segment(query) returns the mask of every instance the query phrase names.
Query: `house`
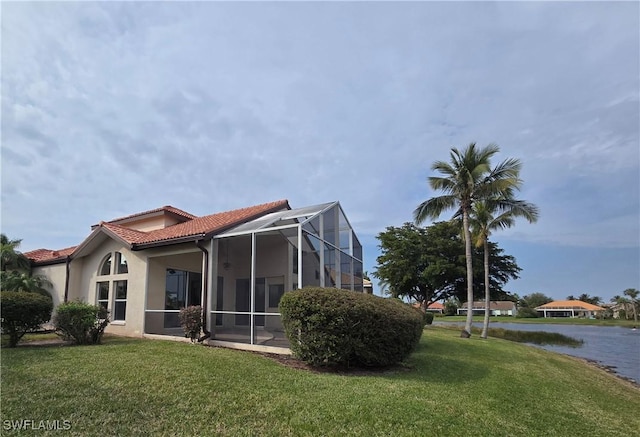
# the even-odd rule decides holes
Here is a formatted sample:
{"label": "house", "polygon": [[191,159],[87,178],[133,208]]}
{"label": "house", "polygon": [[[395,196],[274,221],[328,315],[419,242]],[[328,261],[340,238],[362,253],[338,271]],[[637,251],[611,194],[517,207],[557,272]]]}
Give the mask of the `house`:
{"label": "house", "polygon": [[559,301],[553,301],[537,307],[535,308],[539,315],[543,317],[569,317],[594,318],[599,313],[605,311],[605,308],[578,300],[563,300]]}
{"label": "house", "polygon": [[442,314],[444,311],[444,306],[442,303],[438,302],[434,302],[427,306],[427,307],[426,311],[429,312]]}
{"label": "house", "polygon": [[[515,316],[517,312],[517,307],[515,302],[509,301],[491,301],[489,309],[491,316]],[[472,304],[472,313],[475,315],[484,315],[485,311],[485,301],[474,301]],[[468,308],[466,301],[457,310],[457,315],[466,315]]]}
{"label": "house", "polygon": [[198,217],[170,205],[93,225],[90,234],[77,246],[59,250],[38,249],[24,254],[33,262],[34,273],[46,276],[51,281],[54,304],[76,299],[100,305],[109,310],[111,322],[106,331],[118,335],[145,337],[185,337],[178,323],[179,309],[191,305],[203,305],[205,331],[211,344],[262,350],[264,346],[275,352],[277,348],[288,348],[278,308],[279,300],[286,291],[308,286],[334,287],[363,292],[362,247],[338,201],[291,210],[287,199],[250,207]]}
{"label": "house", "polygon": [[373,285],[371,281],[365,278],[363,280],[363,288],[365,293],[369,294],[373,294]]}

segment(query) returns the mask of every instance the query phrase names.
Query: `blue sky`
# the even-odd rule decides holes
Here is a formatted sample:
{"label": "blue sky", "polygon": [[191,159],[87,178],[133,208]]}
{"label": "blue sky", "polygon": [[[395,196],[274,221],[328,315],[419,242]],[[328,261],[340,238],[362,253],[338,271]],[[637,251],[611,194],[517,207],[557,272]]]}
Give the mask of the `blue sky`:
{"label": "blue sky", "polygon": [[418,203],[435,195],[426,184],[433,161],[448,159],[449,148],[496,142],[502,149],[495,162],[511,156],[523,160],[521,198],[539,205],[542,218],[534,225],[523,222],[493,237],[524,268],[521,277],[506,288],[521,295],[539,291],[557,299],[583,292],[608,299],[628,288],[640,288],[640,5],[636,2],[567,2],[247,3],[101,3],[2,3],[2,232],[23,240],[22,250],[69,247],[82,241],[96,222],[168,204],[201,215],[286,198],[294,208],[339,199],[364,245],[366,271],[376,269],[377,233],[410,220]]}

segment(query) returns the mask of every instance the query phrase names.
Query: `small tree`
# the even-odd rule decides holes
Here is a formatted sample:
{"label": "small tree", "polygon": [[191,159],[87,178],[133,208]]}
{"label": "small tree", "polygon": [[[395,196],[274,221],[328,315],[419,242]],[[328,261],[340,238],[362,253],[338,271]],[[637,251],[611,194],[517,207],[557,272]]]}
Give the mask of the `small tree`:
{"label": "small tree", "polygon": [[1,321],[2,332],[9,335],[9,347],[16,347],[18,342],[27,332],[38,329],[44,323],[50,320],[51,315],[53,308],[53,304],[51,299],[36,293],[4,291],[0,293],[0,304],[2,308]]}
{"label": "small tree", "polygon": [[203,327],[202,316],[202,306],[190,306],[180,310],[179,315],[179,320],[186,337],[190,338],[194,344],[197,340]]}

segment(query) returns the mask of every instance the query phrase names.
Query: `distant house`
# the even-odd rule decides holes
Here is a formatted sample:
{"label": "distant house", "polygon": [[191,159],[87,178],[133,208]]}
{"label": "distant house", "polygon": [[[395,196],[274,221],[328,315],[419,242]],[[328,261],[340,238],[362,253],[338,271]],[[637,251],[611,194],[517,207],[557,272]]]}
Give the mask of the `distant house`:
{"label": "distant house", "polygon": [[434,302],[427,307],[426,311],[429,312],[442,314],[444,311],[444,306],[442,303],[438,302]]}
{"label": "distant house", "polygon": [[365,293],[369,294],[373,294],[373,285],[371,281],[365,278],[363,278],[363,289]]}
{"label": "distant house", "polygon": [[90,234],[78,246],[57,250],[40,249],[25,253],[32,263],[34,273],[46,276],[52,284],[50,290],[55,305],[76,299],[102,306],[110,312],[111,323],[106,332],[127,336],[184,338],[178,319],[179,309],[192,305],[202,305],[204,314],[204,331],[210,343],[245,348],[265,347],[274,349],[288,347],[278,308],[280,299],[285,292],[306,286],[334,287],[359,292],[363,291],[362,247],[339,203],[335,202],[293,209],[286,200],[273,202],[199,217],[170,206],[134,214],[94,225]]}
{"label": "distant house", "polygon": [[539,315],[543,317],[569,317],[592,318],[606,309],[603,307],[577,300],[563,300],[559,301],[553,301],[535,308]]}
{"label": "distant house", "polygon": [[[490,315],[495,316],[515,316],[517,311],[516,303],[511,301],[490,301]],[[485,301],[474,301],[472,304],[472,313],[475,315],[483,315],[485,312]],[[457,310],[457,315],[467,315],[468,306],[465,301]]]}

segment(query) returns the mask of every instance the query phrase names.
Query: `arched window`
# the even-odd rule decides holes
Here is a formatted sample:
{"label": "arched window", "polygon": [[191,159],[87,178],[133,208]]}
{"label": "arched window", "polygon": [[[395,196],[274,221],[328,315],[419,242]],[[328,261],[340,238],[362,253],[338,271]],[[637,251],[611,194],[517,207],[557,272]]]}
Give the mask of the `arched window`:
{"label": "arched window", "polygon": [[102,276],[110,275],[111,273],[111,261],[112,257],[111,253],[106,256],[101,264],[100,270],[99,271],[99,275]]}
{"label": "arched window", "polygon": [[116,274],[123,274],[128,273],[128,266],[127,261],[123,254],[119,252],[115,252],[116,266]]}
{"label": "arched window", "polygon": [[120,252],[116,251],[105,256],[101,262],[98,273],[101,280],[96,282],[96,303],[109,311],[113,322],[124,322],[126,318],[126,308],[128,289],[128,264],[124,255]]}

